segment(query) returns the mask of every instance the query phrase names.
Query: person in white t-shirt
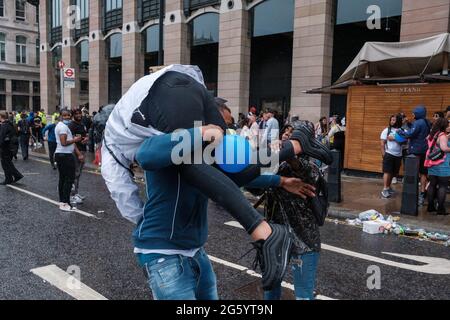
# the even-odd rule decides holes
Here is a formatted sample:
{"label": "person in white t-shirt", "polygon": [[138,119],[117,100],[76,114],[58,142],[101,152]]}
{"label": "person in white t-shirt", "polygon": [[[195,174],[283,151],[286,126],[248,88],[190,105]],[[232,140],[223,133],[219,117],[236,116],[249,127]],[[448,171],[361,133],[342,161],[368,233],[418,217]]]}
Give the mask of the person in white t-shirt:
{"label": "person in white t-shirt", "polygon": [[59,173],[59,183],[58,187],[60,204],[60,210],[65,211],[72,211],[77,209],[72,207],[70,201],[70,196],[73,183],[75,179],[75,164],[74,151],[80,162],[84,160],[82,153],[76,148],[76,143],[81,141],[83,137],[76,137],[74,138],[68,126],[70,123],[72,116],[71,111],[67,110],[61,110],[61,121],[56,125],[55,132],[57,147],[55,153],[55,160],[56,160]]}
{"label": "person in white t-shirt", "polygon": [[391,186],[392,184],[393,177],[396,177],[399,173],[401,165],[402,159],[402,148],[401,144],[397,142],[394,138],[397,132],[402,125],[402,119],[398,116],[394,115],[390,117],[389,127],[383,130],[380,137],[381,141],[381,151],[383,159],[384,187],[383,191],[381,193],[383,198],[387,199],[391,197],[394,192]]}

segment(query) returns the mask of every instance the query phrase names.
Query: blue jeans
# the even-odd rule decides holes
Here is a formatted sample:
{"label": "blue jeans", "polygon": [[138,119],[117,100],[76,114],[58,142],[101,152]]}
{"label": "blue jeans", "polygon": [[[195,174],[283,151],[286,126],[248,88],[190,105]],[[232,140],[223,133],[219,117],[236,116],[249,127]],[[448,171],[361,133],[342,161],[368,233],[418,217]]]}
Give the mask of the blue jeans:
{"label": "blue jeans", "polygon": [[[292,256],[292,268],[294,277],[294,281],[295,295],[297,300],[314,300],[314,293],[317,267],[320,255],[318,252],[312,252],[297,256]],[[270,291],[264,291],[264,300],[281,300],[281,284]]]}
{"label": "blue jeans", "polygon": [[143,266],[144,270],[148,277],[148,283],[153,294],[154,300],[218,300],[216,277],[209,259],[204,249],[202,247],[193,258],[177,255],[145,254],[137,254],[140,265]]}

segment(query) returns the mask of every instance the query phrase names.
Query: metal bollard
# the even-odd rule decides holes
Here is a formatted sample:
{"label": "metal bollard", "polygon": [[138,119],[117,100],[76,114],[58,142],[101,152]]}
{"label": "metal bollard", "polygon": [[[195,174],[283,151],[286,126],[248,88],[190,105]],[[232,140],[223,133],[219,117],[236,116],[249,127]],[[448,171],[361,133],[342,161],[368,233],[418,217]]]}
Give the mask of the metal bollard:
{"label": "metal bollard", "polygon": [[419,163],[420,159],[414,155],[406,156],[405,165],[405,170],[403,187],[402,198],[401,210],[401,214],[414,216],[418,216],[418,206],[419,184]]}
{"label": "metal bollard", "polygon": [[342,201],[341,184],[341,167],[340,169],[341,152],[336,150],[331,151],[333,158],[333,163],[330,165],[328,173],[328,199],[330,202],[339,203]]}

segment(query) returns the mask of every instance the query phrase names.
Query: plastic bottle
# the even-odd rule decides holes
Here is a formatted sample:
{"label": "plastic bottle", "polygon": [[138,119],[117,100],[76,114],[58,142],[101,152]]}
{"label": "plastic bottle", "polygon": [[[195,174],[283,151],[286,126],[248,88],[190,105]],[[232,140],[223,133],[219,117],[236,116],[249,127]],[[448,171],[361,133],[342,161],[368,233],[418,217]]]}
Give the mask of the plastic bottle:
{"label": "plastic bottle", "polygon": [[367,221],[372,220],[372,217],[375,216],[379,215],[380,213],[375,210],[370,210],[363,212],[359,214],[359,219],[362,221]]}

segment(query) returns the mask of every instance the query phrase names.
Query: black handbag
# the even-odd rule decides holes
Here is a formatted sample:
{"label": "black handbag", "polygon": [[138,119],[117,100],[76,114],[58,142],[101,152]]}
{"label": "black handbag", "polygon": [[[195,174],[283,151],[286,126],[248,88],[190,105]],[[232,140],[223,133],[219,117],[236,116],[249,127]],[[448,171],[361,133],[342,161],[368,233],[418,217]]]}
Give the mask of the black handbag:
{"label": "black handbag", "polygon": [[328,196],[328,186],[326,180],[321,176],[318,180],[316,192],[316,197],[311,199],[311,208],[317,223],[320,227],[324,226],[326,218],[328,214],[329,205]]}
{"label": "black handbag", "polygon": [[428,160],[435,161],[442,159],[445,155],[445,154],[437,144],[437,141],[439,137],[440,133],[437,133],[434,138],[433,141],[433,143],[430,148],[429,151],[427,158]]}

